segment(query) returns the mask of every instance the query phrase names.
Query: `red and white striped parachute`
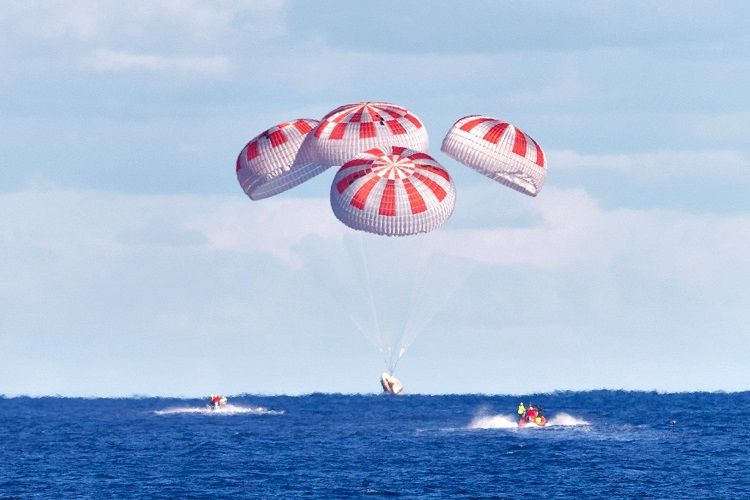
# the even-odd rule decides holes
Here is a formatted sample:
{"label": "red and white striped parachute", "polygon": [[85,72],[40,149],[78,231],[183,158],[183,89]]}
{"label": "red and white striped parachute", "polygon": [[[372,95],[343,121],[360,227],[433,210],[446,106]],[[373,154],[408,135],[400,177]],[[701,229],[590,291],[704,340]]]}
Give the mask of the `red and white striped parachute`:
{"label": "red and white striped parachute", "polygon": [[434,230],[443,224],[453,212],[455,201],[455,188],[447,171],[428,154],[398,146],[385,148],[374,148],[359,154],[353,159],[342,165],[335,177],[330,192],[331,206],[336,217],[351,228],[383,235],[410,235]]}
{"label": "red and white striped parachute", "polygon": [[318,120],[308,119],[298,119],[279,124],[267,130],[250,141],[241,151],[236,162],[236,171],[239,183],[250,198],[257,201],[283,192],[315,176],[327,168],[314,161],[314,158],[307,152],[300,149],[305,138],[318,124]]}
{"label": "red and white striped parachute", "polygon": [[511,124],[498,119],[484,116],[470,115],[459,119],[448,132],[442,143],[441,150],[456,160],[492,179],[527,195],[536,196],[542,188],[546,175],[546,159],[542,149],[533,139]]}
{"label": "red and white striped parachute", "polygon": [[378,102],[364,102],[337,107],[325,116],[313,134],[308,137],[302,149],[308,149],[315,155],[322,166],[338,166],[348,161],[361,152],[374,148],[386,148],[392,146],[400,146],[417,151],[427,151],[429,143],[427,131],[420,119],[401,106]]}

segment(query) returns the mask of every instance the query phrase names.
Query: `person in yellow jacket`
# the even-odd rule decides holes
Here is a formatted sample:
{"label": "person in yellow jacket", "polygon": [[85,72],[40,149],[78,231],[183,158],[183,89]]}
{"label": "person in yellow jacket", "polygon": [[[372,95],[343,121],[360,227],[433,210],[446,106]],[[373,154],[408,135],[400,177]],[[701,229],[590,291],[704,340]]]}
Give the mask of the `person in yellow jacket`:
{"label": "person in yellow jacket", "polygon": [[517,412],[519,417],[520,418],[521,418],[525,415],[526,411],[526,409],[523,403],[524,402],[520,402],[518,406]]}

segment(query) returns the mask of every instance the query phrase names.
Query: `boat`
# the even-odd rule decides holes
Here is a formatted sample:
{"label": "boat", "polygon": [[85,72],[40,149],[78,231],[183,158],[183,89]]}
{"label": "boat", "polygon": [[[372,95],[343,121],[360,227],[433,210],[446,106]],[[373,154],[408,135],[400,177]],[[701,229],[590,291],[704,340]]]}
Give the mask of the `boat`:
{"label": "boat", "polygon": [[543,413],[543,409],[541,406],[530,403],[523,413],[519,416],[518,425],[519,428],[528,427],[544,427],[547,423],[547,419]]}
{"label": "boat", "polygon": [[208,407],[211,410],[219,410],[227,406],[227,397],[215,394],[212,394],[210,397]]}
{"label": "boat", "polygon": [[518,427],[544,427],[547,423],[546,417],[542,416],[537,416],[534,420],[530,420],[524,417],[521,417],[518,422]]}

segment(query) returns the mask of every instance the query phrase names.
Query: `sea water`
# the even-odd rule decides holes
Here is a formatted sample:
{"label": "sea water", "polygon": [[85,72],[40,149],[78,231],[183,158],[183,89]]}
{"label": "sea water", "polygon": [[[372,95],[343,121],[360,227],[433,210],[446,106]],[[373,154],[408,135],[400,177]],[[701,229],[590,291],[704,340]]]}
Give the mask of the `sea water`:
{"label": "sea water", "polygon": [[237,497],[333,498],[402,496],[407,497],[607,497],[750,498],[750,393],[704,393],[664,394],[640,392],[596,391],[552,393],[522,397],[542,405],[549,419],[548,427],[518,429],[513,416],[520,397],[471,395],[443,396],[326,395],[230,397],[230,408],[220,411],[207,410],[203,400],[148,398],[116,399],[0,398],[0,497],[45,498],[160,497],[164,498]]}

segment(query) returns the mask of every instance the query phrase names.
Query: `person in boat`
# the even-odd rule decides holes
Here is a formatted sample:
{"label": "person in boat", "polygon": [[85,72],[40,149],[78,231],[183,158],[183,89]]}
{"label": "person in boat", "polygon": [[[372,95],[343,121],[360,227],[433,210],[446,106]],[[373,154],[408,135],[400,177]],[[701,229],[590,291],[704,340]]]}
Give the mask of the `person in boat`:
{"label": "person in boat", "polygon": [[538,414],[536,407],[532,404],[530,403],[528,408],[526,411],[526,421],[528,422],[534,422]]}
{"label": "person in boat", "polygon": [[544,416],[544,409],[539,405],[534,405],[534,410],[536,414],[531,421],[538,425],[545,425],[547,422],[547,417]]}
{"label": "person in boat", "polygon": [[526,409],[523,402],[520,402],[518,406],[517,412],[518,416],[519,419],[523,419],[525,417]]}
{"label": "person in boat", "polygon": [[227,398],[217,394],[212,394],[210,397],[210,406],[214,409],[216,409],[222,406],[225,406],[227,402]]}
{"label": "person in boat", "polygon": [[[530,402],[527,407],[523,407],[523,403],[519,403],[518,412],[519,418],[518,423],[520,427],[532,423],[538,426],[542,426],[546,425],[546,418],[543,413],[543,409],[540,405]],[[522,407],[524,410],[522,413]]]}

